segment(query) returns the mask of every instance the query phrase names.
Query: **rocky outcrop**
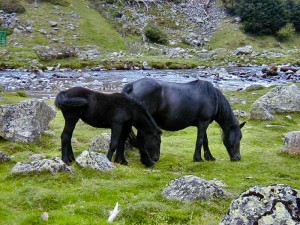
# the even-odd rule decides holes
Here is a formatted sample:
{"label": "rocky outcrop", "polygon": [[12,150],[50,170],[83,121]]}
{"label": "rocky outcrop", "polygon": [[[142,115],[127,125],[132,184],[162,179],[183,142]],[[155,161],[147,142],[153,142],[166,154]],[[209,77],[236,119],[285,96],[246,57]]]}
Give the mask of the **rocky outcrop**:
{"label": "rocky outcrop", "polygon": [[300,91],[296,85],[294,84],[288,86],[279,86],[272,89],[265,95],[261,97],[256,101],[255,101],[251,107],[250,114],[250,118],[252,119],[265,120],[269,120],[273,119],[273,114],[277,113],[300,112]]}
{"label": "rocky outcrop", "polygon": [[293,131],[288,133],[284,136],[284,140],[283,147],[282,151],[292,155],[299,155],[300,153],[300,131]]}
{"label": "rocky outcrop", "polygon": [[220,224],[221,225],[226,225],[241,224],[246,225],[261,224],[265,225],[284,224],[299,224],[300,218],[300,203],[300,191],[285,185],[277,184],[278,185],[264,186],[255,186],[249,189],[244,192],[236,199],[231,203],[229,211],[226,216],[224,216]]}
{"label": "rocky outcrop", "polygon": [[18,162],[13,168],[11,172],[11,174],[24,174],[32,172],[39,172],[37,173],[44,172],[49,172],[53,174],[55,174],[59,172],[66,172],[72,174],[73,174],[72,170],[60,159],[58,157],[51,159],[45,159],[29,162]]}
{"label": "rocky outcrop", "polygon": [[69,46],[71,47],[65,47],[60,49],[56,49],[48,46],[35,46],[34,49],[37,55],[43,60],[51,60],[62,59],[70,57],[74,57],[78,55],[78,49],[75,47]]}
{"label": "rocky outcrop", "polygon": [[184,202],[189,202],[197,200],[205,200],[213,198],[218,198],[231,196],[230,194],[221,188],[212,183],[193,175],[189,175],[176,179],[170,182],[162,192],[163,196],[168,199],[172,199]]}
{"label": "rocky outcrop", "polygon": [[16,104],[12,104],[4,105],[0,106],[0,136],[5,139],[26,143],[30,143],[40,139],[43,133],[47,128],[50,121],[55,117],[56,113],[54,109],[41,100],[25,100],[27,101],[22,101]]}
{"label": "rocky outcrop", "polygon": [[87,167],[103,172],[113,169],[115,167],[113,163],[109,161],[105,155],[100,153],[85,151],[84,152],[83,152],[76,158],[76,162],[81,166],[83,167]]}

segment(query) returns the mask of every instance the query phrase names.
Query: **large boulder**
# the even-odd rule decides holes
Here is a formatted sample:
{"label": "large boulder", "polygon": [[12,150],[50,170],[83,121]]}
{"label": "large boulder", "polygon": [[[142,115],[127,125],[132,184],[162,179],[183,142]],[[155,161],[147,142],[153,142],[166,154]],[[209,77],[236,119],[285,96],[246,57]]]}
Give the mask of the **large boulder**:
{"label": "large boulder", "polygon": [[273,114],[277,113],[300,112],[300,91],[296,85],[294,84],[288,86],[279,86],[272,89],[265,95],[256,100],[251,107],[250,114],[250,119],[269,120],[273,119]]}
{"label": "large boulder", "polygon": [[76,161],[79,165],[83,167],[87,167],[103,172],[113,169],[115,167],[113,163],[109,161],[107,157],[104,154],[100,153],[85,151],[83,151],[76,159]]}
{"label": "large boulder", "polygon": [[30,162],[18,162],[13,168],[11,172],[11,174],[24,174],[32,172],[39,172],[37,173],[44,172],[49,172],[53,174],[55,174],[61,171],[73,174],[72,170],[60,159],[56,157],[52,159],[46,159],[38,160]]}
{"label": "large boulder", "polygon": [[284,136],[283,151],[283,152],[287,152],[289,154],[296,155],[300,154],[300,131],[293,131],[288,133]]}
{"label": "large boulder", "polygon": [[184,202],[189,202],[197,200],[205,200],[213,198],[228,197],[232,195],[221,188],[211,182],[209,182],[196,176],[188,175],[174,180],[170,182],[162,192],[163,196],[168,199],[172,199]]}
{"label": "large boulder", "polygon": [[300,224],[300,203],[300,191],[285,185],[277,184],[278,185],[264,186],[255,186],[249,189],[244,192],[237,198],[231,203],[229,211],[226,216],[224,216],[220,224],[221,225],[225,225],[240,224],[247,225],[260,224],[264,225],[283,224]]}
{"label": "large boulder", "polygon": [[41,100],[25,100],[27,101],[22,101],[16,104],[12,104],[4,105],[0,106],[0,136],[5,139],[21,142],[27,143],[31,143],[41,138],[41,136],[47,128],[50,121],[55,117],[56,113],[54,109]]}

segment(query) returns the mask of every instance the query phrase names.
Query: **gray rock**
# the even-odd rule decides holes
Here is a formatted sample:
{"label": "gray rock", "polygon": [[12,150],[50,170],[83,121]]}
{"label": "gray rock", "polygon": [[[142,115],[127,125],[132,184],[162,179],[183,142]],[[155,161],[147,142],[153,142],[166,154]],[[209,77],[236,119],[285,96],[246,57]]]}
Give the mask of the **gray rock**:
{"label": "gray rock", "polygon": [[6,153],[2,152],[0,152],[0,162],[7,162],[11,160],[11,159]]}
{"label": "gray rock", "polygon": [[243,118],[247,118],[248,116],[247,112],[240,110],[233,110],[233,112],[236,117]]}
{"label": "gray rock", "polygon": [[214,184],[198,177],[192,175],[188,175],[183,177],[176,179],[170,182],[162,192],[163,196],[168,199],[172,199],[184,202],[189,202],[197,200],[205,200],[213,198],[227,197],[232,196],[221,188]]}
{"label": "gray rock", "polygon": [[58,23],[55,21],[50,21],[48,22],[50,26],[51,27],[57,27]]}
{"label": "gray rock", "polygon": [[287,133],[284,137],[283,149],[282,150],[283,152],[287,152],[288,154],[292,154],[292,155],[296,154],[300,154],[300,131],[295,131]]}
{"label": "gray rock", "polygon": [[253,50],[252,46],[245,46],[243,47],[238,48],[232,53],[235,55],[248,55],[252,53],[253,51]]}
{"label": "gray rock", "polygon": [[109,149],[110,143],[111,138],[110,133],[101,133],[93,138],[91,143],[89,147],[89,151],[98,152],[100,152],[107,153]]}
{"label": "gray rock", "polygon": [[18,162],[13,168],[11,172],[11,174],[24,174],[32,172],[50,172],[53,174],[55,174],[61,171],[73,174],[72,170],[60,159],[56,157],[52,159],[44,159],[31,162]]}
{"label": "gray rock", "polygon": [[264,89],[264,86],[260,84],[251,84],[245,87],[245,91],[250,91]]}
{"label": "gray rock", "polygon": [[76,158],[76,161],[80,166],[85,167],[89,167],[98,171],[103,172],[113,169],[115,167],[113,163],[108,160],[107,157],[103,154],[94,152],[84,151]]}
{"label": "gray rock", "polygon": [[4,138],[9,140],[27,143],[31,143],[41,138],[42,134],[47,128],[50,121],[55,117],[56,113],[54,109],[48,105],[44,101],[35,99],[31,100],[22,101],[16,104],[12,104],[4,105],[0,106],[0,136]]}
{"label": "gray rock", "polygon": [[249,189],[244,192],[236,199],[231,203],[229,211],[226,216],[224,216],[220,224],[221,225],[230,225],[235,224],[248,225],[259,224],[263,225],[286,224],[299,224],[300,218],[299,211],[300,191],[292,188],[288,186],[281,184],[266,186],[255,186]]}
{"label": "gray rock", "polygon": [[256,100],[251,107],[250,114],[250,118],[253,119],[264,120],[268,120],[273,119],[272,114],[279,113],[300,112],[300,91],[296,85],[294,84],[288,86],[279,86],[272,89],[265,95]]}
{"label": "gray rock", "polygon": [[[111,134],[109,133],[105,133],[105,132],[98,135],[93,138],[89,147],[89,151],[98,152],[107,153],[109,149],[110,145],[111,138]],[[127,139],[125,142],[125,151],[133,148],[133,147],[129,142]]]}

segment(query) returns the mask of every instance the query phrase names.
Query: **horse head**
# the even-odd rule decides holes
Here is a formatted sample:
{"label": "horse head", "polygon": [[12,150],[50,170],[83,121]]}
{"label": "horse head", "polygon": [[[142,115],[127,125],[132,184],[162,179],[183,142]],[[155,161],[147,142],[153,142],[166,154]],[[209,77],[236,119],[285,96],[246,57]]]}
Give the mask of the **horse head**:
{"label": "horse head", "polygon": [[242,137],[242,134],[241,129],[245,124],[246,122],[241,123],[243,124],[231,126],[228,128],[226,132],[224,132],[223,138],[223,142],[225,146],[230,157],[231,161],[238,161],[241,159],[240,148],[240,141]]}
{"label": "horse head", "polygon": [[[147,133],[149,132],[138,131],[137,136],[137,140],[139,144],[139,145],[143,150],[147,152],[147,154],[150,158],[152,161],[156,162],[159,160],[160,156],[160,152],[161,136],[162,132],[160,129],[155,132]],[[141,161],[147,166],[152,166],[150,162],[149,164],[147,161],[147,158],[142,156]]]}

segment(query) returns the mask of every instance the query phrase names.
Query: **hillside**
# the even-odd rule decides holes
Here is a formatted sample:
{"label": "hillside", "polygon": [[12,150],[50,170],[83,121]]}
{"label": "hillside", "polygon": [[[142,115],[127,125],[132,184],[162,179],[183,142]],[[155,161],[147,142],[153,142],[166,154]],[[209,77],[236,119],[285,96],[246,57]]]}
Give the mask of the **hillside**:
{"label": "hillside", "polygon": [[[239,29],[239,24],[234,19],[227,16],[221,6],[216,1],[190,0],[180,4],[169,2],[136,1],[132,2],[109,1],[105,2],[90,0],[73,0],[70,5],[65,7],[43,2],[37,4],[23,3],[26,9],[25,13],[12,14],[8,16],[1,12],[0,17],[4,25],[10,27],[12,34],[8,36],[8,45],[0,47],[1,68],[43,68],[60,65],[62,67],[78,68],[93,67],[110,69],[151,68],[188,68],[203,65],[237,64],[299,63],[299,36],[295,36],[292,40],[281,44],[274,37],[254,37],[243,34]],[[145,38],[145,29],[148,24],[153,24],[154,30],[159,29],[166,33],[168,40],[168,45],[153,44]],[[235,49],[247,45],[253,46],[255,54],[247,56],[237,56],[232,53]]]}

